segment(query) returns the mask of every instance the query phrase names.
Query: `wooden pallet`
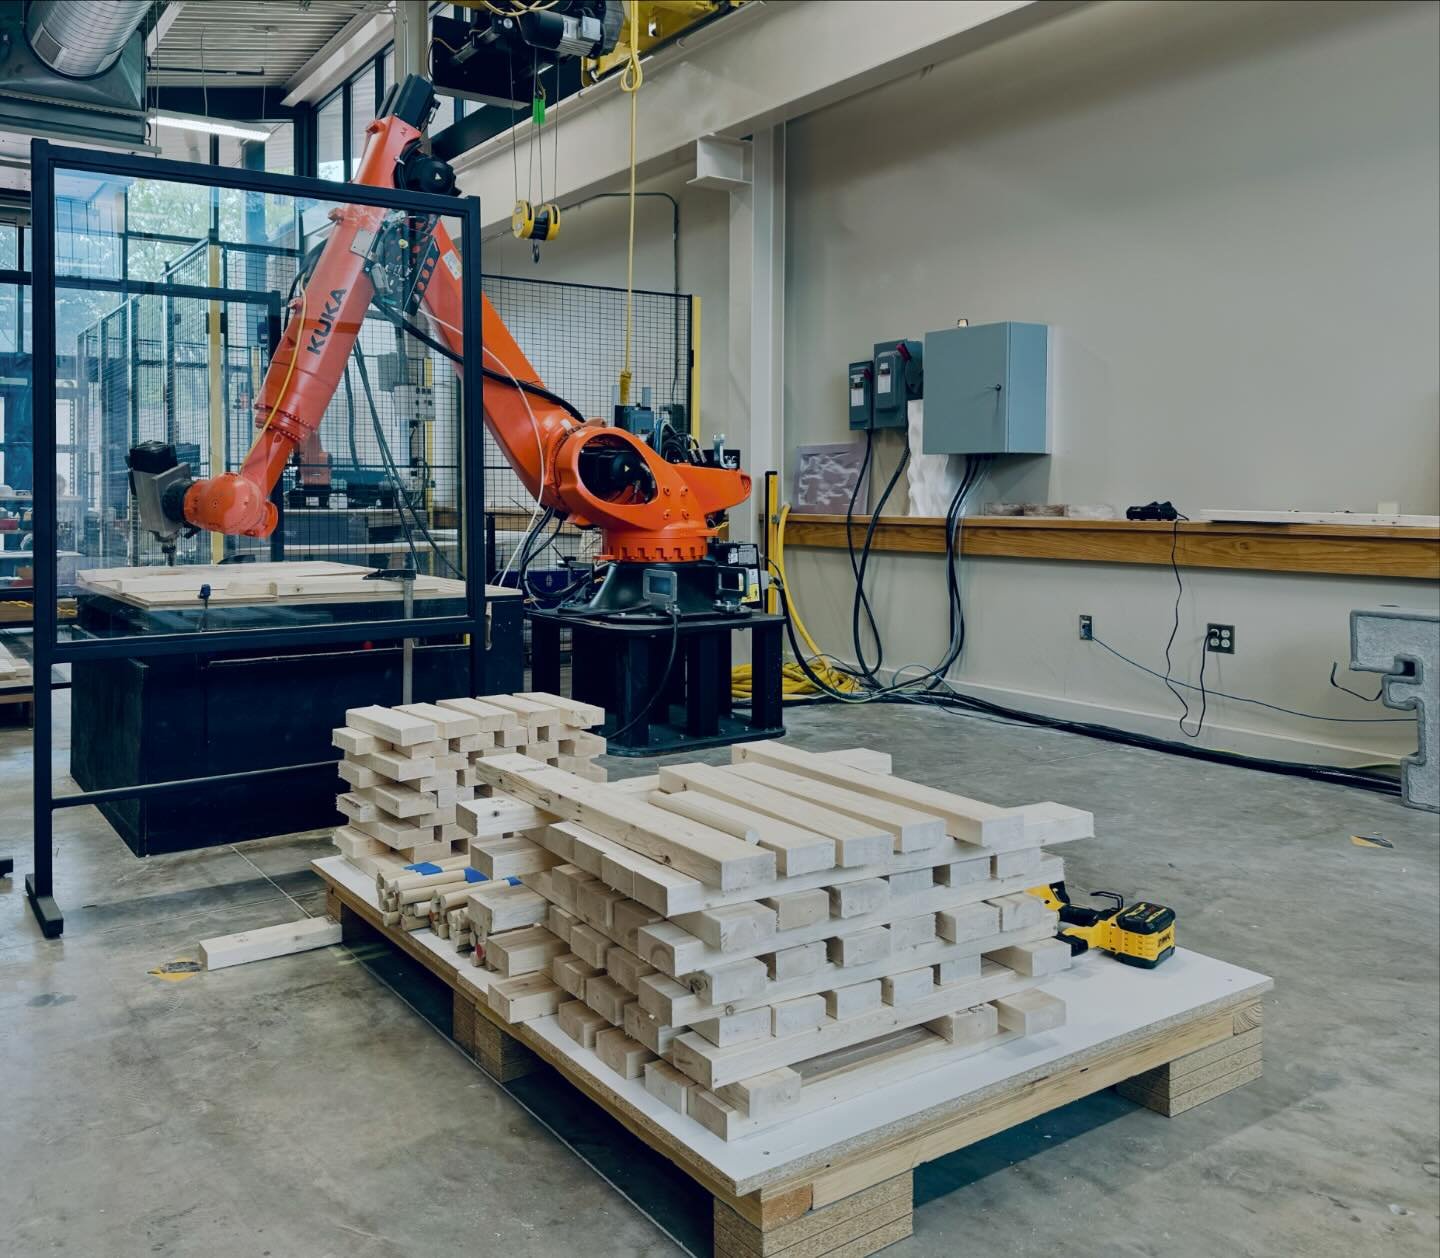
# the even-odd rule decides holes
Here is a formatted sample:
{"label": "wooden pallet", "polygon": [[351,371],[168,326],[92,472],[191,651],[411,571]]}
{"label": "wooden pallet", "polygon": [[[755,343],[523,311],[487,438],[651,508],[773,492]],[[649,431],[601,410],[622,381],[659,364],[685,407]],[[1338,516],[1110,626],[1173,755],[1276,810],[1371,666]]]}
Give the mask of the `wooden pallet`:
{"label": "wooden pallet", "polygon": [[[367,924],[447,983],[453,994],[453,1036],[487,1072],[504,1082],[528,1073],[542,1060],[652,1148],[686,1172],[714,1198],[714,1252],[721,1258],[862,1258],[912,1233],[912,1169],[1109,1086],[1163,1114],[1176,1114],[1259,1076],[1261,1045],[1261,997],[1273,984],[1258,974],[1182,951],[1160,972],[1135,971],[1100,956],[1055,980],[1079,1016],[1061,1033],[1012,1043],[1008,1051],[970,1059],[971,1070],[928,1073],[916,1093],[913,1079],[877,1089],[871,1098],[769,1130],[763,1138],[726,1143],[669,1111],[636,1081],[624,1082],[559,1028],[553,1016],[507,1026],[490,1006],[486,988],[494,976],[459,962],[448,944],[425,932],[385,928],[369,881],[337,857],[313,863],[327,886],[327,907],[350,936]],[[1092,989],[1129,1014],[1099,1030],[1082,1016]]]}

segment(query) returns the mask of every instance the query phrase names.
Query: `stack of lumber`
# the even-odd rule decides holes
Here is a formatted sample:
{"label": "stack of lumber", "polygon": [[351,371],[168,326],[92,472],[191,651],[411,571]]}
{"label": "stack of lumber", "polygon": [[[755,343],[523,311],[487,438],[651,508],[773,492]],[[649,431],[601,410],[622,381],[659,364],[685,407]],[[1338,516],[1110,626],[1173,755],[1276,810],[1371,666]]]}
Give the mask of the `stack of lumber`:
{"label": "stack of lumber", "polygon": [[[592,759],[605,750],[605,740],[589,730],[604,720],[603,710],[542,692],[451,699],[389,707],[371,706],[347,710],[345,726],[333,730],[332,743],[345,753],[336,768],[347,788],[337,796],[337,809],[347,820],[334,831],[334,843],[341,853],[362,868],[393,879],[407,866],[438,862],[467,866],[467,837],[456,821],[456,806],[490,792],[477,767],[485,758],[522,753],[534,762],[559,769],[590,783],[603,782],[606,774]],[[422,916],[418,908],[404,916]]]}
{"label": "stack of lumber", "polygon": [[888,757],[868,751],[813,754],[774,741],[737,745],[731,766],[666,765],[653,777],[602,786],[516,753],[484,757],[474,768],[490,794],[457,805],[458,822],[474,836],[472,862],[495,881],[471,889],[466,899],[476,957],[494,973],[486,991],[490,1007],[509,1023],[556,1015],[561,1028],[620,1077],[643,1080],[652,1095],[727,1140],[1017,1037],[1062,1025],[1064,1004],[1035,988],[1070,963],[1070,947],[1053,939],[1057,919],[1027,888],[1064,877],[1062,864],[1045,846],[1091,835],[1091,815],[1048,802],[1009,810],[892,776]]}
{"label": "stack of lumber", "polygon": [[2,644],[0,644],[0,688],[7,688],[30,684],[32,680],[32,669],[29,660],[15,656]]}

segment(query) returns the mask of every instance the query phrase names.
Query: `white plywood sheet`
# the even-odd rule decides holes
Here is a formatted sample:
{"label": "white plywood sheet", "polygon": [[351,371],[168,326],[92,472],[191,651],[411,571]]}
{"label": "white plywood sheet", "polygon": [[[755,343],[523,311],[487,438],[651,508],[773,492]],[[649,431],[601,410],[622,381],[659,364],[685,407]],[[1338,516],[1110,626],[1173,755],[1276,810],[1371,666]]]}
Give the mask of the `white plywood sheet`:
{"label": "white plywood sheet", "polygon": [[527,1023],[525,1029],[557,1048],[574,1071],[594,1078],[736,1184],[740,1196],[783,1176],[787,1169],[828,1149],[920,1113],[1024,1076],[1049,1073],[1070,1058],[1218,1004],[1265,991],[1273,984],[1266,976],[1182,949],[1162,967],[1153,973],[1128,967],[1095,952],[1084,955],[1071,970],[1046,982],[1041,989],[1067,1001],[1068,1024],[1060,1029],[1004,1043],[943,1070],[921,1074],[872,1092],[867,1096],[732,1142],[721,1140],[659,1102],[645,1090],[643,1080],[623,1081],[561,1030],[554,1016]]}
{"label": "white plywood sheet", "polygon": [[1413,527],[1433,530],[1440,526],[1440,515],[1389,513],[1367,513],[1340,511],[1320,511],[1204,508],[1196,512],[1194,518],[1202,521],[1240,523],[1301,524],[1330,524],[1360,526],[1394,526]]}
{"label": "white plywood sheet", "polygon": [[[825,1151],[940,1106],[1062,1068],[1069,1059],[1091,1055],[1107,1044],[1200,1015],[1207,1008],[1258,997],[1273,985],[1268,976],[1183,949],[1154,972],[1128,967],[1093,951],[1079,958],[1071,970],[1047,980],[1041,989],[1067,1001],[1067,1026],[998,1045],[961,1062],[878,1088],[863,1098],[727,1143],[666,1106],[646,1091],[643,1079],[625,1081],[562,1031],[554,1015],[517,1026],[523,1037],[541,1039],[565,1061],[569,1070],[588,1079],[667,1133],[742,1195],[784,1177]],[[415,932],[416,940],[453,965],[466,985],[483,992],[491,979],[427,930]],[[315,865],[374,905],[374,884],[340,856],[315,861]]]}
{"label": "white plywood sheet", "polygon": [[[201,585],[211,586],[211,605],[255,604],[278,605],[366,601],[399,601],[404,595],[398,583],[365,579],[374,570],[365,566],[321,561],[295,561],[291,562],[212,565],[152,566],[87,570],[77,574],[78,586],[140,608],[194,607]],[[415,579],[413,593],[417,600],[464,597],[463,581],[423,575]]]}

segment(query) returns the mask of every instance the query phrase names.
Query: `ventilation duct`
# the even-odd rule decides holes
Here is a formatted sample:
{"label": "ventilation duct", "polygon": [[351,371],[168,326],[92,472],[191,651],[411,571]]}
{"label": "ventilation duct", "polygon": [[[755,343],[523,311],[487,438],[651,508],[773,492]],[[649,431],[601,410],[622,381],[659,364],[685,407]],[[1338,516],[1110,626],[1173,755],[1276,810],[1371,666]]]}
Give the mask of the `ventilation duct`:
{"label": "ventilation duct", "polygon": [[151,6],[148,0],[35,0],[27,6],[17,0],[0,0],[0,130],[131,149],[146,146],[147,119],[144,107],[145,53],[139,28]]}
{"label": "ventilation duct", "polygon": [[119,59],[132,35],[144,21],[150,0],[95,0],[82,4],[69,0],[32,0],[26,19],[26,37],[32,51],[49,68],[70,78],[88,78],[106,71]]}

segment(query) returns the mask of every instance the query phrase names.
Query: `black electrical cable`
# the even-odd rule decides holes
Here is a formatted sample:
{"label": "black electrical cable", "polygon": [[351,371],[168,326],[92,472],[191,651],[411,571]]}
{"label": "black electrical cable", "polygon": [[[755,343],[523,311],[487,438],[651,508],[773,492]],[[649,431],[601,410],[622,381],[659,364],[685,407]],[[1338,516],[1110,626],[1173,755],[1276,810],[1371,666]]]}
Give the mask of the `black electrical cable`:
{"label": "black electrical cable", "polygon": [[1378,702],[1382,699],[1384,692],[1384,686],[1383,681],[1377,689],[1377,693],[1373,696],[1366,695],[1342,684],[1337,681],[1338,662],[1332,662],[1329,678],[1329,684],[1334,688],[1369,703]]}
{"label": "black electrical cable", "polygon": [[1276,761],[1158,738],[1105,725],[1050,717],[1004,706],[959,693],[918,695],[880,694],[860,698],[833,689],[812,670],[802,650],[796,634],[784,583],[776,578],[774,584],[780,599],[786,633],[799,668],[823,695],[811,702],[903,702],[932,707],[952,715],[987,715],[1019,723],[1182,756],[1230,766],[1304,778],[1392,795],[1400,794],[1399,781],[1333,766],[1301,762]]}
{"label": "black electrical cable", "polygon": [[1167,688],[1180,703],[1183,710],[1178,722],[1181,733],[1187,738],[1198,739],[1203,728],[1204,712],[1203,672],[1205,664],[1204,651],[1201,662],[1202,706],[1201,719],[1193,734],[1186,730],[1185,721],[1190,717],[1190,705],[1171,680],[1173,670],[1172,651],[1180,623],[1180,608],[1183,595],[1183,583],[1177,562],[1178,532],[1179,523],[1189,518],[1182,513],[1176,512],[1172,525],[1172,543],[1169,559],[1177,589],[1174,607],[1172,628],[1164,652],[1166,666],[1163,681]]}
{"label": "black electrical cable", "polygon": [[[1244,703],[1304,719],[1336,723],[1413,723],[1413,718],[1407,717],[1386,718],[1382,717],[1364,718],[1330,716],[1301,711],[1274,704],[1255,698],[1210,689],[1204,692],[1211,696],[1235,702]],[[1129,657],[1098,637],[1092,637],[1092,641],[1127,664],[1154,677],[1164,680],[1164,675]],[[1193,690],[1201,690],[1202,686],[1193,686],[1185,682],[1175,681],[1174,685]],[[1365,700],[1365,695],[1356,695]]]}
{"label": "black electrical cable", "polygon": [[606,734],[607,739],[614,740],[626,733],[645,718],[661,695],[665,693],[668,688],[677,655],[680,618],[678,609],[671,608],[672,632],[668,659],[659,684],[645,704],[635,716],[623,726]]}
{"label": "black electrical cable", "polygon": [[883,641],[876,633],[876,657],[873,665],[866,662],[860,622],[863,603],[868,615],[869,602],[864,590],[864,581],[876,529],[884,508],[909,463],[911,452],[907,433],[904,450],[870,518],[860,555],[857,572],[856,595],[852,603],[852,639],[860,675],[871,684],[880,687],[876,674],[883,665],[884,654]]}
{"label": "black electrical cable", "polygon": [[877,622],[860,578],[859,562],[853,534],[855,509],[860,491],[866,484],[866,476],[872,462],[874,434],[873,429],[867,428],[864,455],[846,510],[846,545],[858,597],[865,613],[872,637],[878,642],[880,634]]}
{"label": "black electrical cable", "polygon": [[[484,377],[543,399],[559,406],[580,423],[587,422],[585,417],[575,406],[559,395],[539,384],[493,370],[482,365],[481,372]],[[463,357],[413,323],[406,319],[377,296],[372,303],[377,310],[398,327],[414,336],[429,348],[455,363],[463,363]]]}
{"label": "black electrical cable", "polygon": [[[398,506],[405,498],[404,489],[389,450],[371,388],[363,353],[357,341],[352,347],[352,355],[358,367],[362,388],[371,414],[373,430],[383,463],[394,487]],[[412,568],[418,574],[420,569],[412,530],[402,509],[397,512],[410,555]]]}
{"label": "black electrical cable", "polygon": [[947,711],[947,705],[984,712],[1063,732],[1077,733],[1141,748],[1162,751],[1208,761],[1293,776],[1299,776],[1391,794],[1399,794],[1399,781],[1338,767],[1302,762],[1277,761],[1218,750],[1190,743],[1161,739],[1099,724],[1046,717],[967,696],[932,696],[930,703]]}
{"label": "black electrical cable", "polygon": [[946,517],[946,558],[947,598],[949,609],[951,644],[941,662],[928,674],[930,681],[927,690],[943,682],[946,675],[962,655],[965,643],[966,629],[958,566],[960,556],[959,535],[965,504],[988,464],[988,455],[967,458],[965,471],[948,507]]}
{"label": "black electrical cable", "polygon": [[874,691],[877,695],[892,693],[916,693],[917,686],[924,693],[943,683],[945,676],[963,652],[965,633],[964,616],[956,566],[958,557],[958,527],[964,505],[973,487],[978,481],[981,465],[978,458],[969,458],[961,480],[947,507],[945,519],[946,571],[949,639],[945,652],[935,665],[924,670],[915,678],[902,682],[895,680],[907,670],[903,668],[893,673],[890,685]]}
{"label": "black electrical cable", "polygon": [[361,467],[357,443],[355,404],[353,388],[347,366],[342,374],[347,404],[347,436],[352,466],[358,471]]}
{"label": "black electrical cable", "polygon": [[457,579],[463,580],[463,574],[444,554],[406,491],[382,427],[371,388],[364,356],[357,341],[352,347],[352,353],[358,368],[364,393],[371,413],[374,432],[384,465],[395,489],[397,502],[397,512],[407,543],[415,570],[419,572],[418,557],[413,539],[413,533],[405,517],[407,509],[436,559]]}
{"label": "black electrical cable", "polygon": [[[896,681],[910,666],[897,670],[889,685],[882,685],[874,675],[880,665],[866,673],[864,661],[854,675],[866,688],[866,694],[848,696],[851,702],[894,695],[904,696],[927,692],[944,683],[945,676],[964,652],[965,624],[962,595],[959,583],[959,530],[965,505],[990,461],[985,455],[967,459],[965,471],[948,505],[945,518],[947,599],[949,626],[949,642],[939,662],[921,672],[917,677],[903,681]],[[862,562],[856,566],[857,575],[864,572]],[[852,602],[852,634],[854,627],[854,606]]]}
{"label": "black electrical cable", "polygon": [[[926,696],[876,696],[871,702],[906,702],[933,707],[953,715],[984,714],[1027,725],[1050,729],[1231,766],[1305,778],[1387,794],[1399,794],[1399,784],[1395,780],[1327,765],[1272,760],[1226,752],[1193,744],[1161,739],[1095,723],[1080,722],[1044,716],[958,694],[942,696],[934,693]],[[798,648],[783,588],[778,587],[785,612],[787,633],[801,669],[828,698],[817,698],[814,702],[846,701],[850,697],[831,689],[813,673]]]}

